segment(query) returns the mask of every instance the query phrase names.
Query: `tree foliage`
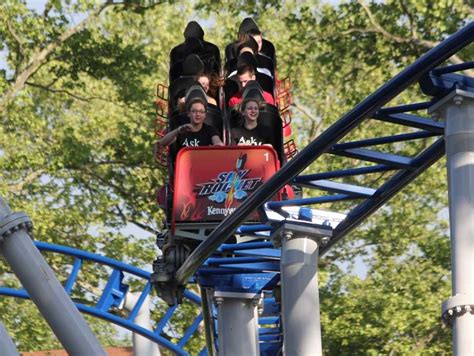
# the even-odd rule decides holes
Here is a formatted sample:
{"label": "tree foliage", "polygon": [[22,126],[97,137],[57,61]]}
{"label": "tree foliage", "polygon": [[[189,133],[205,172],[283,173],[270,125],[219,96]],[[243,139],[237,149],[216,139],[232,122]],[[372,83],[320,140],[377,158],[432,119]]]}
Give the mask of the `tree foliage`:
{"label": "tree foliage", "polygon": [[[294,133],[301,147],[404,67],[472,19],[474,12],[471,2],[459,0],[428,1],[424,0],[350,1],[332,5],[315,1],[223,1],[204,0],[184,3],[149,1],[68,1],[50,0],[39,10],[32,9],[25,0],[9,0],[0,4],[0,41],[5,59],[0,68],[0,195],[6,197],[14,210],[25,210],[34,219],[36,239],[85,249],[148,268],[155,255],[153,236],[161,227],[162,214],[154,204],[154,191],[164,180],[164,174],[156,169],[152,158],[154,85],[158,82],[167,83],[169,50],[182,41],[182,32],[188,20],[195,19],[206,25],[206,38],[222,48],[235,38],[239,22],[248,15],[254,16],[264,34],[277,48],[279,77],[292,76],[294,102]],[[321,290],[323,341],[326,354],[449,354],[449,329],[442,329],[439,319],[439,303],[449,296],[449,242],[442,212],[447,203],[444,167],[442,162],[437,164],[334,249],[323,262]],[[4,323],[22,350],[51,348],[57,344],[29,303],[5,299],[0,304]],[[111,345],[122,342],[111,329],[94,324],[103,340]],[[353,138],[380,134],[391,128],[366,125]],[[5,264],[1,264],[2,285],[15,285],[16,281]],[[335,159],[312,166],[315,171],[341,167],[342,161]],[[453,64],[473,57],[472,46],[450,59]],[[87,270],[91,285],[99,283],[100,270]],[[415,87],[396,101],[412,100],[420,94]],[[50,263],[60,273],[62,260],[51,258]],[[22,326],[30,323],[36,331],[32,333]]]}
{"label": "tree foliage", "polygon": [[[160,172],[156,171],[152,155],[153,133],[153,84],[157,75],[165,77],[166,69],[159,66],[167,60],[168,42],[156,42],[152,52],[146,45],[151,42],[145,37],[138,40],[134,37],[145,20],[163,28],[171,25],[150,7],[144,12],[130,11],[138,6],[106,1],[102,4],[92,1],[67,2],[49,1],[42,12],[31,9],[23,1],[8,1],[0,5],[1,20],[0,35],[5,55],[2,76],[2,95],[0,101],[0,194],[8,200],[14,210],[25,210],[35,223],[35,237],[40,240],[62,244],[106,255],[148,269],[156,254],[153,235],[160,224],[160,214],[154,202],[154,195],[160,179]],[[23,307],[14,300],[5,300],[2,307],[3,320],[21,350],[38,350],[58,344],[49,331],[43,338],[33,338],[21,328],[16,328],[13,323],[28,323],[26,314],[16,312]],[[120,343],[120,338],[114,338],[115,329],[98,322],[96,328],[105,344]],[[82,271],[91,287],[97,286],[105,272],[93,267]],[[2,284],[17,284],[7,265],[1,264]],[[50,258],[49,263],[60,274],[64,261]],[[170,11],[170,5],[162,4],[162,12]],[[125,26],[136,28],[134,33]],[[43,321],[37,321],[45,330]]]}

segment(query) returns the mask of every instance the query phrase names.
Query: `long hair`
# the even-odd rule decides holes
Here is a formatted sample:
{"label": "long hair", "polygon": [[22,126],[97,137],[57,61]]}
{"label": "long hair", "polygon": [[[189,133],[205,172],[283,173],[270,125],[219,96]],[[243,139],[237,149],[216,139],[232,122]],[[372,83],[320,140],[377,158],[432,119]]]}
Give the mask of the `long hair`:
{"label": "long hair", "polygon": [[238,114],[239,112],[238,125],[242,127],[243,127],[245,123],[245,118],[244,111],[248,103],[253,102],[254,102],[257,104],[259,111],[262,105],[262,104],[258,99],[252,98],[248,98],[244,100],[239,104],[238,105]]}
{"label": "long hair", "polygon": [[219,90],[219,87],[222,86],[222,81],[220,77],[215,73],[207,73],[203,72],[195,76],[196,81],[199,78],[204,76],[208,78],[209,82],[209,89],[207,95],[215,99],[217,99],[217,95]]}

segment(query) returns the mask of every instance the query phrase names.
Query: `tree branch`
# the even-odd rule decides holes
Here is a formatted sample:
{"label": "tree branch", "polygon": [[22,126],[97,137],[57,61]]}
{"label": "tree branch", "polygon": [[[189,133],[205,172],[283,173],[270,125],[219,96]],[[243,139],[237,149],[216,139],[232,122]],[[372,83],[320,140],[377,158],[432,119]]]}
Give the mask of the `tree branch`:
{"label": "tree branch", "polygon": [[296,108],[298,111],[311,120],[312,124],[310,131],[310,140],[315,139],[313,138],[319,135],[319,134],[322,130],[322,119],[314,116],[310,113],[308,111],[305,107],[296,103],[292,103],[292,107]]}
{"label": "tree branch", "polygon": [[3,114],[6,108],[19,91],[21,91],[30,77],[35,74],[38,69],[46,60],[49,55],[55,51],[68,39],[85,28],[96,20],[103,10],[114,3],[106,1],[85,19],[75,26],[68,29],[55,40],[47,45],[43,48],[37,47],[23,71],[16,76],[15,81],[11,87],[10,86],[0,101],[0,114]]}
{"label": "tree branch", "polygon": [[125,2],[114,2],[113,0],[109,0],[112,5],[122,5],[126,7],[132,7],[138,10],[146,10],[151,9],[162,4],[164,2],[162,1],[157,1],[148,5],[141,5],[138,1],[136,2],[127,3]]}
{"label": "tree branch", "polygon": [[14,193],[18,193],[22,191],[25,185],[29,184],[42,175],[45,171],[44,169],[40,169],[35,171],[34,171],[28,175],[20,182],[16,184],[9,187],[10,190]]}
{"label": "tree branch", "polygon": [[[431,41],[419,39],[414,39],[414,41],[418,44],[423,46],[428,49],[430,49],[436,47],[436,46],[441,43],[436,41]],[[451,57],[447,60],[453,64],[461,64],[466,62],[460,57],[456,54],[451,56]],[[474,70],[470,69],[467,69],[462,72],[467,76],[474,77]]]}
{"label": "tree branch", "polygon": [[414,20],[412,12],[409,11],[406,4],[404,0],[400,0],[400,5],[405,15],[409,19],[410,29],[411,34],[412,32],[412,37],[416,39],[418,39],[419,38],[416,25]]}
{"label": "tree branch", "polygon": [[357,0],[357,1],[364,9],[367,14],[372,25],[375,29],[386,37],[398,43],[405,43],[410,42],[410,40],[402,37],[396,36],[386,30],[378,23],[367,4],[366,4],[364,0]]}
{"label": "tree branch", "polygon": [[52,83],[46,85],[42,85],[37,83],[29,82],[25,82],[25,85],[27,85],[44,90],[54,93],[66,94],[71,97],[80,101],[87,102],[91,102],[89,101],[96,100],[106,102],[114,105],[123,109],[130,109],[138,113],[142,113],[142,111],[132,106],[123,105],[106,98],[96,96],[84,97],[64,89],[55,89],[50,87],[60,78],[56,78]]}
{"label": "tree branch", "polygon": [[429,333],[423,337],[417,340],[416,339],[415,335],[413,335],[412,339],[417,341],[416,342],[414,346],[414,348],[410,351],[421,351],[427,348],[425,347],[430,344],[431,340],[438,334],[439,330],[438,326],[435,326],[430,333]]}
{"label": "tree branch", "polygon": [[359,33],[363,34],[372,33],[378,33],[380,32],[375,29],[357,28],[353,28],[343,31],[341,31],[340,34],[345,35],[346,35],[354,33]]}
{"label": "tree branch", "polygon": [[[144,224],[139,222],[136,220],[127,216],[118,205],[114,205],[117,210],[117,213],[113,213],[123,219],[124,222],[133,224],[144,230],[157,235],[158,231]],[[95,174],[94,175],[94,171],[84,167],[84,172],[95,178],[104,184],[112,189],[120,196],[125,197],[130,196],[122,188],[106,180],[99,175]],[[94,189],[89,186],[86,182],[83,183],[91,190],[94,191]]]}
{"label": "tree branch", "polygon": [[[380,33],[386,38],[397,43],[413,43],[423,47],[427,49],[431,49],[435,47],[441,43],[438,41],[432,41],[419,38],[409,13],[401,0],[402,7],[406,13],[410,21],[411,30],[412,34],[412,38],[405,38],[394,35],[385,29],[378,23],[370,9],[364,0],[356,0],[362,6],[366,13],[371,23],[375,30],[368,29],[365,31],[370,32],[376,31]],[[454,64],[460,64],[466,62],[456,54],[449,58],[449,61]],[[465,70],[464,73],[469,76],[474,76],[474,70]]]}
{"label": "tree branch", "polygon": [[23,42],[19,36],[17,34],[13,28],[11,23],[8,18],[6,21],[5,19],[6,26],[9,33],[13,38],[17,44],[20,50],[20,52],[23,56],[24,55],[23,46]]}
{"label": "tree branch", "polygon": [[7,30],[11,36],[15,41],[17,44],[17,49],[18,59],[19,59],[15,66],[15,76],[16,76],[22,63],[25,56],[25,54],[23,46],[23,42],[22,40],[15,31],[9,19],[5,20]]}
{"label": "tree branch", "polygon": [[123,220],[123,221],[127,223],[131,223],[144,230],[153,234],[157,234],[159,232],[146,225],[128,217],[126,215],[121,208],[117,205],[114,207],[116,207],[118,214]]}
{"label": "tree branch", "polygon": [[89,98],[79,96],[79,95],[72,93],[67,90],[61,89],[54,89],[49,86],[44,86],[36,83],[28,82],[29,81],[25,82],[25,86],[26,85],[45,90],[54,93],[60,93],[65,94],[74,98],[80,101],[86,102],[90,102],[91,100],[92,99],[96,99],[93,97],[87,97]]}
{"label": "tree branch", "polygon": [[[121,218],[124,223],[129,223],[133,224],[142,229],[152,234],[157,234],[158,231],[149,226],[127,216],[120,207],[116,203],[115,208],[117,210],[112,210],[111,213]],[[99,176],[96,176],[90,172],[86,172],[92,177],[94,177],[103,183],[104,183],[116,191],[121,195],[125,196],[123,191],[118,187],[112,184],[107,184],[107,182]],[[83,182],[84,186],[92,193],[98,193],[98,190],[90,186],[87,182]]]}

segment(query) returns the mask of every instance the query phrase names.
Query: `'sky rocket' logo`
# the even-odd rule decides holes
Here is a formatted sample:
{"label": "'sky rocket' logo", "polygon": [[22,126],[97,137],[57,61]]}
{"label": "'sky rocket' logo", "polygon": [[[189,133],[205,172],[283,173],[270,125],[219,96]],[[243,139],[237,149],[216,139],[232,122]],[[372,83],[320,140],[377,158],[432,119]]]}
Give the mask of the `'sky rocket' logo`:
{"label": "'sky rocket' logo", "polygon": [[213,179],[209,182],[197,184],[199,188],[197,195],[197,197],[203,197],[208,196],[208,199],[217,203],[221,203],[225,202],[225,208],[230,208],[234,200],[234,199],[241,200],[247,197],[249,191],[253,191],[262,180],[262,178],[246,178],[250,170],[244,168],[247,158],[246,154],[241,154],[236,162],[235,168],[233,171],[223,172],[219,173],[216,179]]}

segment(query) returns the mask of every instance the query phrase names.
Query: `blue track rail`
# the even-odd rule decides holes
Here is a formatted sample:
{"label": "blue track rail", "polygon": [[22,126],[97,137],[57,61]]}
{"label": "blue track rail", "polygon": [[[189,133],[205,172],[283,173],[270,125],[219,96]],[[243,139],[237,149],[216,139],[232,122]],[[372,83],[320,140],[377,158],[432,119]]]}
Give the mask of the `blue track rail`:
{"label": "blue track rail", "polygon": [[[470,23],[421,57],[386,83],[331,126],[299,153],[251,196],[232,214],[222,221],[208,237],[191,254],[177,272],[176,279],[178,283],[184,284],[217,249],[245,220],[249,215],[270,200],[274,193],[290,183],[332,194],[311,198],[267,203],[267,207],[277,211],[284,205],[313,205],[331,202],[348,201],[354,202],[346,217],[334,230],[330,242],[320,249],[323,254],[336,243],[354,229],[404,187],[444,155],[444,124],[419,115],[418,111],[427,109],[441,97],[454,88],[467,88],[472,86],[471,79],[451,72],[473,68],[473,62],[452,66],[437,68],[450,57],[474,41],[474,23]],[[342,142],[345,137],[367,120],[390,123],[406,129],[405,133],[350,142]],[[358,165],[354,167],[348,164],[347,169],[307,175],[300,175],[308,166],[319,159],[324,159],[327,154],[358,160]],[[431,143],[415,155],[408,157],[395,152],[389,153],[372,149],[376,146],[397,143],[409,144],[420,139],[432,139]],[[419,80],[423,90],[428,95],[425,101],[394,107],[386,106],[390,101]],[[330,179],[341,178],[351,178],[380,172],[379,181],[383,182],[376,187],[360,187],[349,183],[345,184]],[[385,178],[387,172],[392,174]]]}
{"label": "blue track rail", "polygon": [[[185,349],[186,344],[196,332],[202,319],[201,312],[194,318],[191,324],[183,333],[182,337],[175,342],[164,336],[166,328],[173,323],[173,316],[179,307],[175,306],[168,309],[162,318],[155,326],[154,330],[148,330],[136,324],[134,320],[146,297],[150,295],[152,289],[149,272],[110,258],[69,247],[35,241],[35,245],[43,252],[55,253],[72,257],[72,261],[69,275],[64,285],[66,292],[74,298],[74,291],[81,269],[85,262],[110,267],[111,271],[108,280],[104,282],[102,293],[96,303],[88,305],[81,303],[75,303],[81,312],[97,317],[120,326],[154,341],[161,347],[171,351],[178,355],[190,355]],[[129,288],[124,279],[131,276],[139,280],[142,287],[138,301],[132,310],[124,317],[114,312],[114,308],[118,308],[122,303]],[[29,299],[27,291],[1,287],[0,295]],[[184,290],[185,303],[193,303],[198,309],[201,305],[201,297],[188,290]]]}
{"label": "blue track rail", "polygon": [[[425,115],[426,110],[455,88],[474,92],[474,79],[453,72],[474,68],[474,62],[443,66],[447,59],[474,41],[474,23],[470,23],[421,57],[386,83],[331,126],[299,153],[251,196],[232,214],[219,224],[209,236],[191,254],[176,273],[176,283],[183,284],[193,275],[197,275],[200,284],[207,287],[239,292],[247,290],[263,292],[268,313],[259,318],[259,331],[261,355],[278,355],[281,351],[283,340],[280,315],[280,307],[274,291],[279,279],[279,263],[280,251],[267,241],[231,245],[223,244],[232,233],[257,235],[264,231],[267,240],[279,224],[269,221],[266,225],[252,226],[241,226],[251,213],[263,207],[286,216],[283,210],[288,206],[310,207],[320,208],[322,204],[332,204],[347,216],[332,228],[332,236],[328,243],[320,247],[320,254],[325,253],[390,199],[442,157],[445,153],[444,124]],[[315,191],[314,197],[277,202],[268,200],[287,183]],[[387,125],[394,134],[383,136],[358,139],[345,139],[361,125],[370,121],[375,125]],[[425,97],[418,102],[392,106],[389,102],[418,82]],[[329,155],[345,161],[344,169],[301,174],[313,163],[326,162]],[[207,315],[204,322],[214,328],[214,341],[218,338],[214,315]],[[262,282],[256,287],[252,283],[252,276],[256,276],[253,280]]]}

